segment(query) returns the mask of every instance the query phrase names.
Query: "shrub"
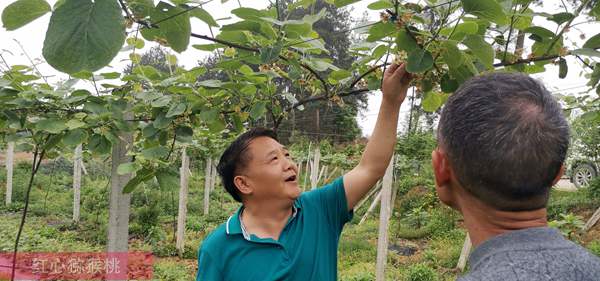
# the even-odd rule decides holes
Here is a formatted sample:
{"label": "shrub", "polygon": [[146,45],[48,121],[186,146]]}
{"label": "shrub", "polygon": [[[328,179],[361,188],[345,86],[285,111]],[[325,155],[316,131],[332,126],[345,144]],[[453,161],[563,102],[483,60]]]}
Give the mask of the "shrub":
{"label": "shrub", "polygon": [[586,191],[587,194],[589,198],[597,200],[600,200],[600,177],[595,177],[590,183]]}
{"label": "shrub", "polygon": [[600,257],[600,240],[594,240],[587,245],[587,249],[591,252],[599,257]]}
{"label": "shrub", "polygon": [[436,272],[431,268],[428,266],[424,264],[416,264],[411,266],[410,266],[407,273],[406,281],[431,281],[438,280],[438,276]]}

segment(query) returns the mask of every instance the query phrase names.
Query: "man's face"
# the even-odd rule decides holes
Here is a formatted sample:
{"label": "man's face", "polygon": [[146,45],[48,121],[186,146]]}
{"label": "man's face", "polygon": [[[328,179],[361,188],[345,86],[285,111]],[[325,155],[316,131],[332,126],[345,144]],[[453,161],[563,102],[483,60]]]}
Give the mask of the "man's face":
{"label": "man's face", "polygon": [[251,200],[255,198],[259,200],[295,200],[300,195],[301,191],[298,184],[298,169],[295,163],[293,162],[287,149],[275,140],[269,137],[258,137],[250,142],[247,152],[250,160],[241,173],[247,185],[252,192],[245,197]]}

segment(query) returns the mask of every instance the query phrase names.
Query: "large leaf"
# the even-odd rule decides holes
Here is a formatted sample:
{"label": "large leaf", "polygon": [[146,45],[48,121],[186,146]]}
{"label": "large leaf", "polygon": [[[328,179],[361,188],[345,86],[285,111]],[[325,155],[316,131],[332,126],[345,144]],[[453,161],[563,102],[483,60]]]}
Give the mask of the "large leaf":
{"label": "large leaf", "polygon": [[475,35],[467,35],[463,42],[471,51],[488,69],[492,68],[494,57],[494,50],[492,46],[484,40],[483,36]]}
{"label": "large leaf", "polygon": [[403,50],[408,53],[420,48],[417,43],[412,36],[410,36],[407,31],[403,29],[398,32],[396,40],[397,47],[399,50]]}
{"label": "large leaf", "polygon": [[444,59],[445,62],[451,67],[459,67],[463,63],[465,59],[461,51],[458,49],[456,41],[452,41],[448,40],[450,41],[444,41],[442,44],[442,49],[443,47],[441,54]]}
{"label": "large leaf", "polygon": [[201,8],[194,8],[190,13],[190,15],[197,18],[201,20],[210,26],[215,27],[219,27],[218,23],[215,20],[207,11]]}
{"label": "large leaf", "polygon": [[50,5],[44,0],[19,0],[12,3],[5,8],[2,13],[2,20],[4,28],[8,30],[15,30],[40,17],[51,10]]}
{"label": "large leaf", "polygon": [[125,26],[121,10],[116,1],[110,0],[65,0],[64,4],[60,5],[52,14],[44,42],[43,55],[47,62],[56,69],[68,73],[75,73],[83,70],[94,71],[106,66],[117,55],[125,40]]}
{"label": "large leaf", "polygon": [[169,169],[161,169],[156,172],[156,179],[158,183],[160,188],[163,190],[171,190],[177,188],[179,185],[179,179],[177,173]]}
{"label": "large leaf", "polygon": [[417,49],[409,54],[407,63],[406,70],[411,73],[421,73],[427,71],[433,67],[433,58],[430,52],[426,50],[422,49]]}
{"label": "large leaf", "polygon": [[595,35],[590,38],[584,43],[583,48],[587,48],[594,49],[600,48],[600,33]]}
{"label": "large leaf", "polygon": [[153,177],[154,177],[155,173],[152,169],[146,168],[142,168],[141,170],[137,171],[136,175],[125,185],[122,191],[125,194],[131,193],[138,185],[144,182],[149,180]]}
{"label": "large leaf", "polygon": [[444,94],[440,94],[432,92],[429,92],[425,93],[423,98],[422,105],[423,110],[427,111],[428,112],[434,112],[441,107],[445,99],[443,95]]}
{"label": "large leaf", "polygon": [[334,0],[333,2],[335,6],[339,8],[344,6],[352,4],[361,1],[359,0]]}
{"label": "large leaf", "polygon": [[366,41],[370,42],[374,42],[383,38],[387,36],[389,36],[396,32],[396,26],[393,24],[389,22],[381,22],[372,26],[369,30],[369,35],[366,40]]}
{"label": "large leaf", "polygon": [[49,133],[55,134],[59,133],[64,130],[67,129],[67,126],[63,120],[62,120],[50,118],[49,119],[45,119],[41,120],[36,123],[36,129],[48,132]]}
{"label": "large leaf", "polygon": [[461,0],[465,12],[496,23],[500,25],[504,25],[508,24],[508,18],[505,13],[501,5],[497,1],[493,0]]}
{"label": "large leaf", "polygon": [[151,17],[151,22],[158,22],[159,28],[142,29],[142,34],[145,39],[149,40],[166,41],[173,50],[177,52],[182,52],[186,50],[189,43],[191,31],[191,26],[189,16],[182,8],[173,6],[165,2],[160,2],[152,12]]}

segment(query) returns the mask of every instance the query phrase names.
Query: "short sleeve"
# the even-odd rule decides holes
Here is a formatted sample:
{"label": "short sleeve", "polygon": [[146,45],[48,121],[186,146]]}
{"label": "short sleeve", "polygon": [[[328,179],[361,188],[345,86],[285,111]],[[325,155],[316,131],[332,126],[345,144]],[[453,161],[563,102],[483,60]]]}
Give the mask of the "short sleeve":
{"label": "short sleeve", "polygon": [[349,211],[343,182],[343,177],[339,177],[329,184],[306,193],[307,200],[315,200],[317,204],[327,216],[328,220],[335,228],[339,234],[342,230],[344,224],[351,220],[353,216],[353,211]]}
{"label": "short sleeve", "polygon": [[201,249],[200,249],[199,253],[198,262],[198,270],[197,274],[196,281],[219,281],[223,280],[223,275],[222,277],[221,271],[218,265],[209,253]]}

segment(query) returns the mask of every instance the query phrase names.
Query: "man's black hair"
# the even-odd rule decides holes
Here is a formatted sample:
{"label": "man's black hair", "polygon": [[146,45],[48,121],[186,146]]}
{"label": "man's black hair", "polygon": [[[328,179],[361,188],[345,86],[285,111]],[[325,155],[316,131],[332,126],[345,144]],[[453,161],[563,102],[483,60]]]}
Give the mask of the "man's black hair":
{"label": "man's black hair", "polygon": [[521,211],[538,209],[546,206],[551,186],[565,159],[569,144],[569,128],[560,106],[547,89],[539,82],[523,74],[513,73],[493,73],[472,78],[463,84],[455,93],[450,96],[443,110],[438,127],[438,140],[440,147],[444,148],[457,179],[468,192],[494,208],[507,211]]}
{"label": "man's black hair", "polygon": [[220,160],[217,166],[217,170],[222,180],[225,189],[237,202],[242,202],[238,188],[234,185],[234,179],[250,160],[251,156],[248,152],[248,148],[251,141],[259,137],[269,137],[278,141],[276,133],[272,130],[266,128],[256,127],[245,132],[239,136],[229,145],[220,158]]}

